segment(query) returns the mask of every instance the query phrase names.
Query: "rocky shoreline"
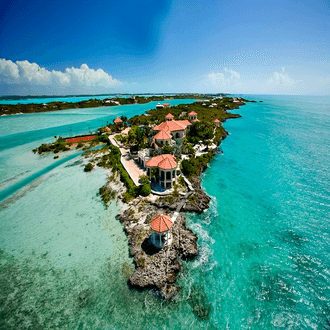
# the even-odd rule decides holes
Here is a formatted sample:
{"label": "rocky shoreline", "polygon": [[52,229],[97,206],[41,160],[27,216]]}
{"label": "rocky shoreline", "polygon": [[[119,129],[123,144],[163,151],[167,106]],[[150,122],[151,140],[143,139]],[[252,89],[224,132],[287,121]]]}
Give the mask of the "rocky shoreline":
{"label": "rocky shoreline", "polygon": [[[198,254],[197,235],[187,228],[185,216],[181,212],[192,212],[200,214],[209,207],[211,198],[202,190],[200,175],[208,166],[212,158],[219,152],[218,147],[223,139],[227,137],[228,133],[221,125],[215,127],[212,141],[215,146],[211,148],[206,147],[201,156],[192,157],[193,161],[182,161],[181,178],[180,182],[172,193],[168,195],[163,195],[156,192],[148,195],[140,195],[127,197],[130,185],[122,179],[123,174],[116,168],[109,167],[113,162],[105,156],[89,155],[98,159],[91,160],[99,166],[107,167],[108,184],[102,188],[105,194],[100,193],[106,205],[110,200],[109,196],[113,196],[121,207],[121,211],[116,217],[122,224],[129,241],[129,255],[134,259],[135,269],[130,269],[125,273],[128,280],[128,284],[132,289],[143,290],[153,290],[161,299],[170,300],[181,291],[176,283],[177,275],[180,271],[183,260],[193,260]],[[151,241],[153,231],[150,224],[151,220],[161,214],[169,216],[173,224],[162,238],[163,242],[158,249]],[[226,119],[242,117],[237,114],[229,114],[221,109],[211,111],[217,111],[214,115],[220,116],[223,123]],[[143,115],[141,116],[133,117],[134,125],[138,125]],[[161,117],[160,110],[147,112]],[[179,107],[172,110],[182,113],[182,109]],[[231,104],[233,108],[238,108],[239,104]],[[200,113],[209,113],[199,108]],[[189,180],[184,176],[187,172],[189,176]],[[195,293],[198,301],[199,294]],[[97,161],[104,158],[102,162]]]}
{"label": "rocky shoreline", "polygon": [[[134,258],[135,270],[128,280],[130,287],[140,290],[147,289],[156,289],[156,291],[161,298],[168,300],[180,291],[179,287],[175,285],[177,275],[181,268],[180,260],[192,260],[198,255],[197,236],[191,230],[186,227],[185,215],[179,214],[171,229],[169,236],[170,245],[165,245],[162,249],[158,249],[153,246],[150,240],[151,230],[149,223],[152,218],[159,213],[166,214],[172,217],[175,210],[179,203],[183,201],[180,197],[175,203],[170,205],[167,203],[151,199],[139,197],[128,204],[128,208],[123,208],[121,212],[117,215],[117,219],[122,223],[129,240],[129,246],[130,256]],[[195,190],[194,194],[202,197],[200,202],[195,206],[188,200],[182,210],[196,212],[200,213],[209,206],[210,197],[200,190]]]}
{"label": "rocky shoreline", "polygon": [[200,177],[192,177],[190,181],[194,190],[184,195],[180,195],[171,203],[158,196],[152,195],[145,197],[140,196],[127,203],[123,203],[123,195],[126,191],[124,184],[120,181],[120,177],[118,173],[113,173],[111,169],[107,169],[107,176],[112,179],[108,181],[107,187],[116,193],[115,199],[121,207],[121,212],[115,216],[123,225],[124,229],[129,241],[129,252],[131,257],[134,258],[135,270],[129,274],[128,285],[133,289],[141,290],[152,289],[161,299],[169,300],[180,292],[180,288],[176,284],[177,275],[181,269],[181,260],[193,260],[198,254],[197,235],[187,228],[185,216],[181,213],[179,214],[171,228],[168,238],[170,244],[165,246],[161,249],[155,248],[150,240],[152,229],[151,231],[150,222],[153,217],[160,213],[169,215],[172,218],[177,209],[181,204],[181,211],[201,213],[209,207],[209,203],[211,199],[201,188],[201,181]]}

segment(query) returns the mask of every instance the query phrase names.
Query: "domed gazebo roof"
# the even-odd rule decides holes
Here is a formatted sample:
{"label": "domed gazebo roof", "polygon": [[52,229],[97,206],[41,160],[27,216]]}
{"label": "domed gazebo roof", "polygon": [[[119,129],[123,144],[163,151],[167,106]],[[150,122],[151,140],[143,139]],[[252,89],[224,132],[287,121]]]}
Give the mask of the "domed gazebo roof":
{"label": "domed gazebo roof", "polygon": [[114,121],[114,123],[122,123],[122,121],[120,117],[117,117]]}
{"label": "domed gazebo roof", "polygon": [[167,119],[172,119],[175,117],[170,113],[169,113],[164,117]]}
{"label": "domed gazebo roof", "polygon": [[173,160],[169,158],[166,158],[163,160],[159,163],[158,162],[158,167],[161,169],[165,170],[169,170],[177,168],[177,163]]}
{"label": "domed gazebo roof", "polygon": [[153,218],[150,223],[151,228],[158,233],[162,233],[168,231],[171,227],[173,224],[173,223],[170,216],[162,214],[159,214]]}

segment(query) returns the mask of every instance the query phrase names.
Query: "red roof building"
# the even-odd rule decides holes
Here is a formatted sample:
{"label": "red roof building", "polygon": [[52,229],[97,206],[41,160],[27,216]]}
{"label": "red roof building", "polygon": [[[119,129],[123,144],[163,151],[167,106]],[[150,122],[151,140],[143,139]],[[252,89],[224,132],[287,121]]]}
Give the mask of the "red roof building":
{"label": "red roof building", "polygon": [[193,111],[189,113],[188,116],[189,120],[191,120],[192,121],[197,119],[197,113],[194,111]]}
{"label": "red roof building", "polygon": [[221,122],[217,119],[215,119],[214,122],[215,126],[218,127],[220,126]]}
{"label": "red roof building", "polygon": [[164,155],[160,155],[153,157],[147,161],[145,165],[151,168],[160,167],[158,166],[163,160],[168,159],[173,163],[174,162],[177,167],[177,165],[175,161],[175,157],[173,155],[169,154],[162,154]]}
{"label": "red roof building", "polygon": [[[187,121],[178,121],[172,120],[170,121],[166,121],[152,128],[154,132],[155,131],[159,131],[163,130],[169,132],[183,131],[188,126],[186,122]],[[191,125],[190,122],[189,124]]]}
{"label": "red roof building", "polygon": [[174,117],[171,113],[168,113],[165,117],[165,118],[167,121],[171,121]]}
{"label": "red roof building", "polygon": [[158,164],[158,168],[165,170],[169,170],[176,169],[177,165],[177,163],[173,160],[169,158],[166,158],[159,163]]}
{"label": "red roof building", "polygon": [[162,187],[167,188],[171,188],[173,187],[173,183],[175,183],[176,178],[176,174],[177,164],[173,155],[167,154],[162,154],[164,155],[160,155],[153,157],[146,162],[145,165],[147,169],[147,173],[151,180],[152,169],[158,169],[158,174],[159,183]]}
{"label": "red roof building", "polygon": [[114,121],[115,124],[122,123],[122,119],[121,121],[120,117],[117,117]]}
{"label": "red roof building", "polygon": [[[175,139],[177,143],[181,143],[182,140],[185,136],[187,127],[191,126],[191,123],[187,120],[173,120],[174,116],[170,113],[168,113],[165,117],[166,121],[161,123],[161,124],[155,126],[151,129],[156,133],[157,133],[156,138],[157,141],[158,139],[158,144],[164,144],[160,141],[168,141],[169,136],[171,133],[171,139]],[[160,133],[163,132],[165,133]]]}
{"label": "red roof building", "polygon": [[173,224],[173,223],[170,216],[162,214],[159,214],[151,220],[150,225],[153,231],[157,232],[158,233],[163,233],[169,230]]}
{"label": "red roof building", "polygon": [[164,130],[162,130],[157,133],[154,138],[154,142],[158,143],[160,145],[164,144],[172,139],[172,135],[166,131]]}

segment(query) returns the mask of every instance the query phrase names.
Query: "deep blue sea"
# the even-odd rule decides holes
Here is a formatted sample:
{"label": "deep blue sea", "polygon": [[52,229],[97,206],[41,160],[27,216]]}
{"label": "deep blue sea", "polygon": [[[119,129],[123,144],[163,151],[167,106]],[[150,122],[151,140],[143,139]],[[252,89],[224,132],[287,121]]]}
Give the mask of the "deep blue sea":
{"label": "deep blue sea", "polygon": [[[330,97],[284,96],[252,96],[247,98],[263,102],[249,103],[234,112],[242,114],[242,118],[229,120],[223,125],[230,134],[221,145],[222,153],[217,155],[202,176],[203,189],[212,197],[210,208],[201,215],[186,214],[188,225],[199,237],[199,256],[192,262],[184,262],[178,282],[182,287],[182,293],[169,303],[162,302],[151,292],[130,291],[126,282],[133,264],[128,252],[128,243],[121,224],[115,218],[120,206],[113,204],[106,210],[97,195],[98,188],[106,182],[105,170],[83,173],[84,159],[73,152],[59,160],[54,160],[52,155],[35,155],[30,150],[44,142],[53,140],[55,135],[67,135],[89,132],[122,114],[132,116],[154,107],[158,103],[95,109],[68,110],[59,112],[5,117],[0,117],[0,199],[4,199],[0,206],[0,328],[9,329],[234,329],[330,329]],[[206,295],[205,305],[212,306],[208,320],[201,320],[196,317],[189,302],[191,289],[196,284]],[[190,102],[177,100],[175,104]]]}

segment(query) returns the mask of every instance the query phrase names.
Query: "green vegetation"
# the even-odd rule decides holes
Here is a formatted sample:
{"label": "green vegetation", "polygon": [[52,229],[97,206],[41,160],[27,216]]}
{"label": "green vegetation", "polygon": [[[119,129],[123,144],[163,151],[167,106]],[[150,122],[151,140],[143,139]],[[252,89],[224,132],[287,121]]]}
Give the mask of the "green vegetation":
{"label": "green vegetation", "polygon": [[185,187],[186,183],[185,185],[185,181],[183,177],[181,175],[177,180],[179,185],[182,185],[180,186]]}
{"label": "green vegetation", "polygon": [[57,140],[54,144],[43,144],[37,148],[32,150],[35,154],[37,151],[40,155],[41,154],[45,152],[52,152],[57,153],[61,151],[67,151],[71,149],[67,146],[71,145],[61,140]]}
{"label": "green vegetation", "polygon": [[151,96],[149,97],[139,97],[121,98],[98,100],[100,99],[90,99],[85,101],[75,102],[70,102],[60,101],[52,102],[44,104],[36,104],[32,103],[28,104],[19,104],[13,105],[1,104],[1,99],[5,99],[2,97],[0,100],[0,115],[6,114],[7,115],[19,113],[26,113],[43,112],[63,110],[67,109],[84,108],[91,108],[107,106],[118,106],[115,102],[119,102],[120,105],[140,103],[147,103],[153,101],[164,101],[164,96]]}
{"label": "green vegetation", "polygon": [[[57,153],[61,151],[66,151],[70,150],[70,147],[77,143],[75,142],[66,142],[66,139],[70,139],[68,138],[64,139],[60,136],[54,143],[48,144],[43,144],[37,148],[33,149],[33,153],[39,152],[37,153],[41,154],[45,152],[52,152]],[[86,150],[89,148],[95,147],[97,145],[101,143],[109,143],[108,136],[107,134],[103,134],[99,133],[93,140],[83,141],[79,141],[77,144],[76,149],[79,149]],[[80,136],[75,136],[78,137]]]}
{"label": "green vegetation", "polygon": [[149,195],[151,192],[151,187],[149,183],[146,183],[142,185],[140,190],[140,194],[141,196],[145,196],[145,197]]}
{"label": "green vegetation", "polygon": [[103,186],[99,189],[99,193],[101,196],[104,202],[105,206],[108,206],[109,201],[115,198],[116,192],[111,189],[111,188],[106,185],[104,186]]}
{"label": "green vegetation", "polygon": [[132,209],[130,209],[129,214],[129,216],[133,216],[135,213],[136,212]]}
{"label": "green vegetation", "polygon": [[140,257],[138,260],[138,263],[140,267],[144,268],[145,266],[145,258],[144,257]]}
{"label": "green vegetation", "polygon": [[162,154],[173,154],[174,151],[172,147],[166,142],[165,146],[162,148]]}
{"label": "green vegetation", "polygon": [[190,128],[187,135],[187,140],[191,143],[196,144],[201,140],[205,144],[206,140],[212,139],[213,138],[214,124],[209,122],[195,122]]}
{"label": "green vegetation", "polygon": [[181,164],[181,169],[183,174],[188,177],[200,175],[203,170],[213,157],[214,156],[212,152],[207,153],[195,158],[191,157],[191,158],[187,160],[183,160]]}
{"label": "green vegetation", "polygon": [[94,167],[92,163],[88,163],[87,165],[86,163],[84,170],[85,172],[89,172],[93,170]]}
{"label": "green vegetation", "polygon": [[175,200],[175,199],[173,195],[169,195],[165,197],[161,197],[158,199],[164,202],[168,202],[166,203],[173,204]]}
{"label": "green vegetation", "polygon": [[129,201],[138,196],[138,195],[147,196],[151,193],[151,188],[149,182],[145,183],[142,185],[137,187],[134,183],[129,176],[127,172],[122,165],[120,161],[121,155],[119,148],[110,144],[109,148],[111,152],[101,157],[101,161],[96,165],[107,168],[111,168],[115,171],[119,172],[120,176],[120,180],[123,182],[127,189],[126,193],[123,195],[124,201]]}

